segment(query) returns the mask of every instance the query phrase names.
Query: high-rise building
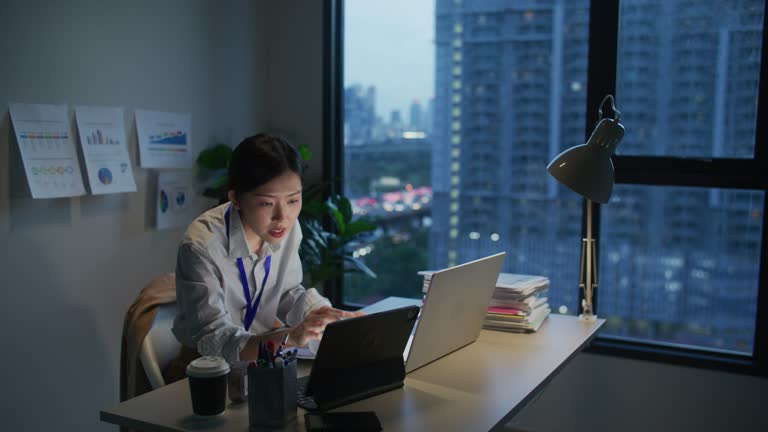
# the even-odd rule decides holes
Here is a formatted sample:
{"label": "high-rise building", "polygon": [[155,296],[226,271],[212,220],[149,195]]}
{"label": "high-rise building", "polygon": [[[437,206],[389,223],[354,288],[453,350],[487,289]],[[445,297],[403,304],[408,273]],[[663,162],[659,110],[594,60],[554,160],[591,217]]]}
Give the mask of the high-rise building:
{"label": "high-rise building", "polygon": [[387,128],[387,134],[388,138],[397,138],[401,137],[405,127],[400,110],[392,110],[390,113],[390,117],[389,124]]}
{"label": "high-rise building", "polygon": [[345,145],[360,145],[369,143],[373,136],[374,129],[376,125],[375,109],[376,89],[372,86],[365,88],[361,85],[357,84],[345,88],[344,95],[344,116],[345,128],[344,141]]}
{"label": "high-rise building", "polygon": [[435,101],[434,97],[430,97],[428,101],[426,110],[424,118],[424,124],[425,132],[429,135],[431,135],[433,128],[434,111],[435,107]]}
{"label": "high-rise building", "polygon": [[[601,270],[604,284],[621,286],[621,290],[604,290],[599,308],[631,321],[662,322],[706,329],[699,335],[689,331],[674,336],[676,342],[699,344],[701,339],[729,339],[725,347],[748,350],[752,343],[752,334],[737,329],[751,329],[754,324],[761,222],[755,215],[762,207],[761,195],[748,191],[696,188],[625,187],[618,188],[605,212],[603,255],[613,260]],[[625,123],[634,127],[619,147],[622,154],[654,155],[692,157],[751,157],[754,149],[756,114],[754,103],[757,92],[762,31],[762,2],[758,0],[733,0],[725,8],[716,0],[696,1],[627,0],[622,2],[617,95],[623,106],[622,115]],[[628,327],[616,329],[629,332]]]}
{"label": "high-rise building", "polygon": [[415,131],[423,131],[425,130],[423,109],[419,100],[414,100],[410,106],[410,113],[409,125],[408,129]]}
{"label": "high-rise building", "polygon": [[[550,178],[544,167],[562,150],[584,142],[589,12],[587,0],[436,0],[436,77],[432,164],[433,220],[430,248],[431,266],[438,269],[499,250],[510,252],[506,270],[546,273],[552,280],[554,304],[575,307],[581,225],[581,200]],[[637,335],[637,322],[654,322],[642,336],[668,338],[671,342],[699,343],[690,332],[665,333],[665,326],[696,324],[717,334],[707,336],[713,345],[740,348],[751,342],[749,333],[738,330],[753,328],[761,234],[762,195],[748,191],[618,185],[609,204],[602,209],[599,310],[621,324],[611,330]],[[622,0],[616,96],[627,131],[618,153],[692,157],[750,157],[753,153],[763,13],[761,0],[731,0],[725,8],[716,0]],[[719,343],[737,333],[737,342]]]}
{"label": "high-rise building", "polygon": [[[463,262],[497,250],[512,251],[505,270],[546,272],[556,286],[562,286],[558,301],[573,309],[576,303],[574,284],[578,277],[578,242],[580,234],[580,206],[546,174],[546,163],[564,149],[582,142],[585,117],[588,1],[466,1],[438,0],[436,6],[436,85],[433,151],[433,226],[430,255],[435,269]],[[574,248],[558,247],[567,239],[573,240]]]}

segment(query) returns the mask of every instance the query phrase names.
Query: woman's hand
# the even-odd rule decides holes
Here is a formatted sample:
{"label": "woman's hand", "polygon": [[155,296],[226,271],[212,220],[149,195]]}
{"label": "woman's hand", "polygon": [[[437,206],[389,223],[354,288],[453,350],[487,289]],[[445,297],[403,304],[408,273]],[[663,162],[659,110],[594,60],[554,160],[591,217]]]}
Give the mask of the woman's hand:
{"label": "woman's hand", "polygon": [[360,316],[365,314],[362,312],[349,312],[325,306],[311,311],[305,318],[303,322],[289,332],[289,344],[293,346],[302,347],[306,346],[310,339],[320,339],[327,324],[338,320]]}

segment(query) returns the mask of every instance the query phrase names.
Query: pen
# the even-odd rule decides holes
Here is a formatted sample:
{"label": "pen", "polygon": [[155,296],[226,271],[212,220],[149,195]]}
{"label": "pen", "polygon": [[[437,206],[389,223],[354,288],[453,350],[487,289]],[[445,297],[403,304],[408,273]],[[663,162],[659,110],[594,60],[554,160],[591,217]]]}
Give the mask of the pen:
{"label": "pen", "polygon": [[275,345],[274,341],[270,340],[269,339],[266,343],[266,351],[267,357],[266,359],[269,367],[273,367],[274,365],[275,353]]}
{"label": "pen", "polygon": [[289,332],[286,332],[279,346],[278,350],[278,354],[282,354],[283,349],[284,349],[286,344],[289,337]]}
{"label": "pen", "polygon": [[294,350],[287,351],[283,356],[285,365],[287,366],[290,363],[296,359],[297,352],[298,350],[296,349],[292,349]]}

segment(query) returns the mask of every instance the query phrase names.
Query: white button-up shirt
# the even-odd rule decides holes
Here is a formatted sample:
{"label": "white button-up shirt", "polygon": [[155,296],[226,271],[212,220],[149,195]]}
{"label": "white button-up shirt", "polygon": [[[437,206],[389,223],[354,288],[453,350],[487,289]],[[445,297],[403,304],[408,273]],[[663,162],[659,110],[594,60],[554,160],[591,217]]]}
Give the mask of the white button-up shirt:
{"label": "white button-up shirt", "polygon": [[[309,311],[324,306],[330,306],[330,302],[313,288],[305,289],[301,284],[303,273],[298,251],[302,236],[298,221],[280,244],[274,245],[265,242],[259,255],[250,253],[238,210],[230,210],[228,234],[225,213],[230,204],[226,203],[208,211],[199,217],[189,226],[179,247],[176,270],[177,312],[172,331],[181,344],[194,348],[202,355],[218,355],[230,362],[236,361],[250,336],[270,331],[276,319],[290,326],[300,324]],[[249,329],[244,328],[246,300],[237,262],[242,257],[252,301],[264,290],[254,319]],[[265,258],[271,255],[270,271],[265,286],[261,286],[265,273]]]}

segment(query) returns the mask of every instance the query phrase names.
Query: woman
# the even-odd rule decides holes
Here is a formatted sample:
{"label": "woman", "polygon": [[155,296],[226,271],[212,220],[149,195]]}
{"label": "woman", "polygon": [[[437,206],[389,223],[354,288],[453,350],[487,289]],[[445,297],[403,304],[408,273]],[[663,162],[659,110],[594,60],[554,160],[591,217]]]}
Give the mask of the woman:
{"label": "woman", "polygon": [[178,310],[173,329],[177,338],[186,348],[202,355],[219,355],[229,362],[257,359],[259,341],[271,339],[281,343],[287,334],[287,346],[305,346],[311,338],[319,338],[327,323],[357,314],[332,308],[329,301],[315,290],[302,287],[302,266],[297,252],[303,235],[297,219],[302,207],[302,165],[298,152],[285,140],[274,135],[260,134],[242,141],[233,152],[229,167],[229,202],[208,211],[196,219],[188,228],[179,248],[176,271],[176,283]]}

